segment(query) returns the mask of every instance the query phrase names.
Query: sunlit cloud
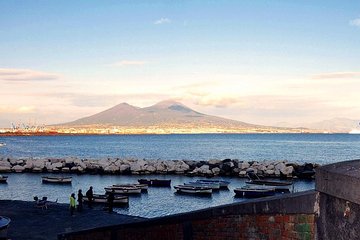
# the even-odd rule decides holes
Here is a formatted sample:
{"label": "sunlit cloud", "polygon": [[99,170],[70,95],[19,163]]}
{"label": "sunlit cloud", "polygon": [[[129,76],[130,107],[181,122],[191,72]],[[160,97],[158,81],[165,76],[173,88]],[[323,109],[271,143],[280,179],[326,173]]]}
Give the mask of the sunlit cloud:
{"label": "sunlit cloud", "polygon": [[141,66],[146,64],[146,62],[144,61],[137,61],[127,60],[123,60],[121,61],[116,62],[112,64],[111,65],[111,66],[116,67],[133,66]]}
{"label": "sunlit cloud", "polygon": [[360,18],[356,18],[358,19],[354,19],[349,22],[350,25],[353,26],[360,27]]}
{"label": "sunlit cloud", "polygon": [[154,22],[155,25],[163,24],[167,24],[171,23],[171,20],[168,18],[161,18],[155,21]]}
{"label": "sunlit cloud", "polygon": [[32,113],[36,112],[36,108],[33,106],[20,106],[14,107],[4,106],[0,106],[0,113],[4,114],[11,113],[25,114],[26,113]]}
{"label": "sunlit cloud", "polygon": [[330,73],[325,73],[317,74],[310,77],[313,79],[327,79],[344,78],[359,78],[360,76],[360,72],[334,72]]}
{"label": "sunlit cloud", "polygon": [[59,78],[59,76],[55,74],[44,72],[27,69],[16,69],[0,68],[0,80],[7,81],[23,81],[21,82],[30,81],[40,81],[55,80]]}

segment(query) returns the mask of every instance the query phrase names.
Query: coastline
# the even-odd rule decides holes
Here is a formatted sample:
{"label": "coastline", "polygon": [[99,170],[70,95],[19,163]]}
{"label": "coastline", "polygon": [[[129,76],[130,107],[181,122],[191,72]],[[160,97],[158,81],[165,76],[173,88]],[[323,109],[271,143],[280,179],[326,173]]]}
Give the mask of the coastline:
{"label": "coastline", "polygon": [[261,176],[278,178],[282,177],[289,178],[300,178],[305,171],[312,171],[320,165],[313,163],[308,163],[300,164],[284,160],[270,161],[244,161],[236,159],[222,159],[224,160],[213,159],[206,161],[182,160],[153,160],[129,158],[110,158],[92,159],[72,157],[58,158],[26,158],[0,157],[0,173],[8,173],[12,172],[17,173],[27,172],[38,173],[64,173],[87,174],[103,174],[126,175],[144,175],[155,174],[170,175],[174,174],[181,175],[214,177],[218,176],[247,177],[247,172],[251,171]]}

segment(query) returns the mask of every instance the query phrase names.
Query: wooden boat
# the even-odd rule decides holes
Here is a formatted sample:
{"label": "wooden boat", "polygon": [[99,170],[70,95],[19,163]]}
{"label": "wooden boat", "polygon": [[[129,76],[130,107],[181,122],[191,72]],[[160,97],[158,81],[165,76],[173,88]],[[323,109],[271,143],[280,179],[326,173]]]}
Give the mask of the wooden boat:
{"label": "wooden boat", "polygon": [[0,175],[0,183],[7,183],[8,176],[4,176]]}
{"label": "wooden boat", "polygon": [[219,180],[218,180],[202,179],[201,180],[197,180],[196,182],[203,183],[218,183],[220,186],[220,188],[228,188],[228,186],[230,183],[229,181]]}
{"label": "wooden boat", "polygon": [[57,177],[43,176],[42,179],[42,183],[52,183],[67,184],[71,184],[72,180],[72,177]]}
{"label": "wooden boat", "polygon": [[[130,197],[126,196],[115,195],[114,198],[113,204],[116,205],[128,204],[129,202],[129,198]],[[95,194],[93,196],[93,203],[106,204],[108,202],[107,199],[108,196],[107,195]],[[84,202],[88,202],[89,201],[87,197],[85,195],[83,198]]]}
{"label": "wooden boat", "polygon": [[250,180],[245,182],[248,184],[262,185],[269,186],[289,186],[293,185],[293,182],[289,181],[278,181],[264,180],[260,179],[258,175],[253,172],[248,172],[247,175],[249,179]]}
{"label": "wooden boat", "polygon": [[185,185],[178,185],[173,187],[179,192],[177,193],[195,194],[201,194],[199,195],[206,194],[212,194],[212,188],[208,187],[197,186]]}
{"label": "wooden boat", "polygon": [[169,179],[149,179],[151,180],[145,179],[140,179],[137,181],[141,184],[148,184],[149,186],[160,187],[170,187],[171,185],[171,180]]}
{"label": "wooden boat", "polygon": [[184,183],[184,185],[197,186],[204,187],[208,187],[212,188],[213,192],[215,190],[219,190],[220,188],[220,184],[218,183],[209,183],[199,182],[195,181],[195,182]]}
{"label": "wooden boat", "polygon": [[147,191],[148,189],[148,184],[115,184],[111,186],[114,187],[134,187],[141,188],[142,191]]}
{"label": "wooden boat", "polygon": [[140,194],[141,192],[141,188],[137,187],[119,187],[111,186],[109,187],[105,187],[105,191],[108,192],[114,192],[116,194]]}
{"label": "wooden boat", "polygon": [[261,187],[253,188],[245,186],[245,187],[238,188],[234,189],[235,195],[237,197],[254,198],[271,196],[275,195],[275,188],[271,188]]}

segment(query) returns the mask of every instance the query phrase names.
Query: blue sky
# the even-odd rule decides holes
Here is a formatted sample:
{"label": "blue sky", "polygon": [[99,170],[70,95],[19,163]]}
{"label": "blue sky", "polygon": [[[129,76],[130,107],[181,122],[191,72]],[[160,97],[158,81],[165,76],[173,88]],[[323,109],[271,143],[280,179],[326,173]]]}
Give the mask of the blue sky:
{"label": "blue sky", "polygon": [[50,123],[66,121],[94,113],[121,102],[142,106],[147,106],[168,98],[176,99],[202,112],[254,123],[269,124],[286,121],[308,122],[336,117],[360,118],[359,95],[360,63],[360,1],[141,1],[0,1],[0,93],[3,97],[0,103],[0,126],[7,125],[9,121],[26,121],[33,118],[39,122]]}

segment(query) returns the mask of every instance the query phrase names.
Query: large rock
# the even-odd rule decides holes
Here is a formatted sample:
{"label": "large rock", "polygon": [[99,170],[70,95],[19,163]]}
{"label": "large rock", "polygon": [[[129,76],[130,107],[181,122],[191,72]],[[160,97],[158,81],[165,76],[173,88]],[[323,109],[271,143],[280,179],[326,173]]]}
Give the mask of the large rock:
{"label": "large rock", "polygon": [[219,166],[222,161],[220,160],[214,159],[212,159],[208,161],[208,164],[211,166],[216,167],[214,166]]}
{"label": "large rock", "polygon": [[52,168],[55,168],[53,167],[58,168],[63,168],[61,167],[65,166],[65,164],[61,162],[57,162],[57,163],[52,164]]}
{"label": "large rock", "polygon": [[251,165],[247,162],[243,162],[238,164],[240,165],[238,167],[242,170],[247,170],[250,166]]}
{"label": "large rock", "polygon": [[9,166],[0,166],[0,172],[11,172],[11,167]]}
{"label": "large rock", "polygon": [[114,173],[118,171],[119,171],[119,167],[117,167],[117,166],[113,164],[109,166],[104,169],[105,172],[108,173]]}
{"label": "large rock", "polygon": [[147,164],[147,162],[143,160],[138,160],[140,161],[136,161],[130,164],[130,168],[131,172],[138,172],[143,171],[147,168],[145,167]]}
{"label": "large rock", "polygon": [[45,167],[45,163],[43,159],[38,159],[34,161],[33,164],[33,168],[37,168],[42,169]]}
{"label": "large rock", "polygon": [[283,169],[279,171],[281,172],[281,173],[287,176],[290,176],[292,173],[294,169],[293,166],[288,166]]}
{"label": "large rock", "polygon": [[130,170],[130,165],[128,164],[124,164],[119,167],[120,173],[127,173],[128,172],[129,174]]}
{"label": "large rock", "polygon": [[281,162],[276,165],[275,166],[275,170],[283,171],[281,170],[285,169],[286,165],[282,162]]}
{"label": "large rock", "polygon": [[6,159],[4,159],[0,161],[0,167],[11,167],[10,161],[9,163]]}
{"label": "large rock", "polygon": [[219,175],[220,171],[220,168],[216,167],[214,168],[211,169],[211,170],[214,175]]}

